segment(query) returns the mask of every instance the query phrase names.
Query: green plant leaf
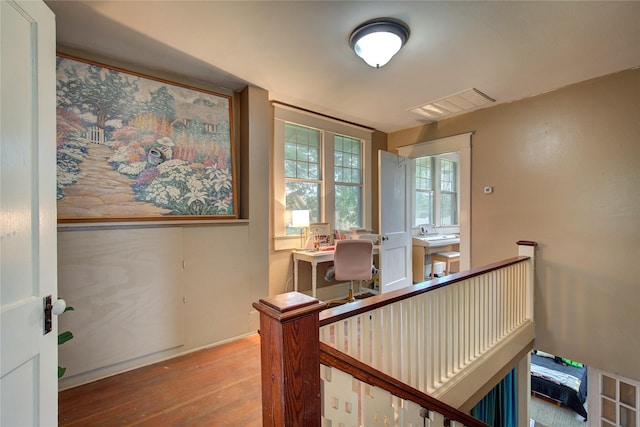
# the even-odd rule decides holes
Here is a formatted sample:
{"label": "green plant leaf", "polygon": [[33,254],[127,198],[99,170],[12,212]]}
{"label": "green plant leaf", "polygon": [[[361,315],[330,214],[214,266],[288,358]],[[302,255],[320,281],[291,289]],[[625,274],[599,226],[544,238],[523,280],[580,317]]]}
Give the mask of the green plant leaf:
{"label": "green plant leaf", "polygon": [[59,334],[58,337],[58,345],[60,345],[72,339],[73,338],[73,334],[69,331],[65,331],[65,332]]}
{"label": "green plant leaf", "polygon": [[58,379],[60,379],[63,375],[64,377],[65,371],[66,373],[66,368],[65,368],[58,366]]}

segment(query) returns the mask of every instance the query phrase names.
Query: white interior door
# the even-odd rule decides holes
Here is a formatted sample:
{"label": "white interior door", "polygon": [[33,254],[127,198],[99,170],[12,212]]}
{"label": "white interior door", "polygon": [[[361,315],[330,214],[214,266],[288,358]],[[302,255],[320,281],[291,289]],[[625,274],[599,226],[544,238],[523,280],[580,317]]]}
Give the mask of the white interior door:
{"label": "white interior door", "polygon": [[380,289],[382,293],[406,287],[412,285],[412,263],[410,195],[411,171],[409,159],[384,151],[379,151],[378,165],[379,169],[379,200],[380,210],[379,217],[380,243]]}
{"label": "white interior door", "polygon": [[57,323],[54,318],[50,333],[44,334],[43,297],[50,295],[56,300],[56,169],[55,137],[56,133],[55,112],[55,22],[53,14],[44,3],[31,1],[0,1],[0,8],[0,92],[1,98],[0,121],[0,255],[1,320],[0,335],[1,360],[0,393],[0,426],[32,426],[57,425]]}

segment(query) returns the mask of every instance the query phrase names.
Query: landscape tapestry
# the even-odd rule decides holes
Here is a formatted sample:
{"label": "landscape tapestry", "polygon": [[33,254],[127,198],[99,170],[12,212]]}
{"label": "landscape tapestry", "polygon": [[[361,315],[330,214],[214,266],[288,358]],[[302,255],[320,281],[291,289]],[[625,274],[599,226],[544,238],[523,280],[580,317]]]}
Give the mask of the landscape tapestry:
{"label": "landscape tapestry", "polygon": [[237,218],[232,129],[231,97],[160,80],[72,57],[57,56],[57,202],[59,222],[212,219]]}

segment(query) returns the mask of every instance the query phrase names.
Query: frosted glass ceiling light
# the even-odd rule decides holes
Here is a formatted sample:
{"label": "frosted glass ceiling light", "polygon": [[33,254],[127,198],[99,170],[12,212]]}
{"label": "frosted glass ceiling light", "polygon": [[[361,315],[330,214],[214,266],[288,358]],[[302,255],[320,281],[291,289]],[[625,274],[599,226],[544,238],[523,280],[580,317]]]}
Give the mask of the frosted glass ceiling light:
{"label": "frosted glass ceiling light", "polygon": [[410,32],[406,24],[401,21],[389,18],[378,18],[362,24],[353,31],[350,37],[350,45],[357,55],[363,59],[369,65],[376,68],[384,66],[400,49],[408,40]]}

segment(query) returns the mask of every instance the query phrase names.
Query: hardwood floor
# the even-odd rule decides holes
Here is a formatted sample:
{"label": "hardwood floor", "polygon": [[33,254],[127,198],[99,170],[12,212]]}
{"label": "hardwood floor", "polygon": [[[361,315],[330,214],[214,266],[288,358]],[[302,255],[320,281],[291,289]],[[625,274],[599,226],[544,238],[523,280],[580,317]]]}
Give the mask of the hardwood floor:
{"label": "hardwood floor", "polygon": [[262,426],[260,372],[260,337],[256,334],[233,342],[209,349],[200,351],[63,391],[59,393],[59,426],[255,426]]}

